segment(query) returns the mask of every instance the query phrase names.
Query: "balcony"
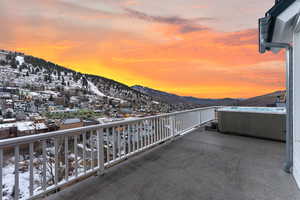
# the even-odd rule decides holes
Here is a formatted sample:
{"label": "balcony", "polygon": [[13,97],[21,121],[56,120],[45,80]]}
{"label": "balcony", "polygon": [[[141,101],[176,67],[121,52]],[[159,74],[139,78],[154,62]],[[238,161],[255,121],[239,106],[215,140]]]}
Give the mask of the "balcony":
{"label": "balcony", "polygon": [[[282,170],[284,159],[285,143],[248,137],[230,135],[209,131],[205,131],[202,125],[216,119],[215,107],[205,108],[122,122],[87,127],[7,140],[0,142],[1,169],[4,185],[1,191],[5,199],[20,199],[44,197],[51,200],[66,199],[84,199],[88,200],[97,199],[204,199],[235,199],[239,200],[262,199],[269,200],[283,199],[294,200],[299,199],[300,193],[294,181],[293,177]],[[11,189],[5,185],[5,177],[12,177]],[[9,166],[14,169],[14,174],[10,176],[8,174]],[[7,159],[5,155],[10,155],[15,159]],[[7,194],[13,192],[13,196]]]}

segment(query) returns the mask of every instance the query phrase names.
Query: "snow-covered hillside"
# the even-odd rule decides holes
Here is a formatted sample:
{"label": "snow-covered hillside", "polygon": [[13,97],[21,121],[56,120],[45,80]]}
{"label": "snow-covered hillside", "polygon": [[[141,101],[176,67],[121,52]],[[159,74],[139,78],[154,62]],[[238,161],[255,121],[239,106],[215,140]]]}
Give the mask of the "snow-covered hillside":
{"label": "snow-covered hillside", "polygon": [[2,81],[2,86],[8,86],[33,90],[30,92],[43,91],[47,91],[58,92],[62,95],[76,96],[85,95],[93,95],[89,98],[94,99],[100,98],[106,99],[122,103],[128,103],[138,108],[149,106],[149,104],[154,104],[152,97],[135,90],[121,83],[102,77],[93,75],[83,74],[63,67],[45,60],[22,54],[9,52],[6,56],[6,58],[1,60],[0,65],[0,78]]}

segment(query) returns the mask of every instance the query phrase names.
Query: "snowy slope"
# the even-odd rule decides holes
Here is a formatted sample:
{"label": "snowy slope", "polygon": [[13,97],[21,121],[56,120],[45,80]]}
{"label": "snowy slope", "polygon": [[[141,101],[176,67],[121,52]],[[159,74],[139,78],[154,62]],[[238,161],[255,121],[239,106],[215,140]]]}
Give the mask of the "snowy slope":
{"label": "snowy slope", "polygon": [[22,65],[24,62],[24,57],[22,56],[16,56],[16,60],[18,61],[19,65]]}
{"label": "snowy slope", "polygon": [[88,81],[89,88],[91,91],[92,92],[97,95],[101,97],[105,97],[107,95],[105,95],[101,92],[99,90],[91,81]]}

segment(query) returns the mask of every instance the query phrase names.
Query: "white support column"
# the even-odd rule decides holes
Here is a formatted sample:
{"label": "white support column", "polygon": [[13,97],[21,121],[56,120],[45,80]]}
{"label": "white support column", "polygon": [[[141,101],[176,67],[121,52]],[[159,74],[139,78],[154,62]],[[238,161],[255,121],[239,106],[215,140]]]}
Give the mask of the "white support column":
{"label": "white support column", "polygon": [[293,110],[293,115],[294,113],[293,122],[293,135],[294,133],[293,142],[294,142],[293,149],[293,163],[294,161],[293,172],[294,176],[297,182],[299,187],[300,187],[300,33],[294,33],[294,39],[293,43],[294,49],[294,63],[293,67],[294,73],[293,81],[294,79],[293,96],[293,103],[294,101]]}

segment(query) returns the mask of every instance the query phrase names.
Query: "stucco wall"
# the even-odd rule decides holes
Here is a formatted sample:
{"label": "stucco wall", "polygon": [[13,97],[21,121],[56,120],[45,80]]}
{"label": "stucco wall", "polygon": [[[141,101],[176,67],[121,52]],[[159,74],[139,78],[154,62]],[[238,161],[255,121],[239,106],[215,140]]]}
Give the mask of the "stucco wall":
{"label": "stucco wall", "polygon": [[294,134],[294,150],[293,154],[294,158],[294,175],[299,187],[300,187],[300,33],[294,33],[294,120],[293,124],[294,124],[293,130]]}

